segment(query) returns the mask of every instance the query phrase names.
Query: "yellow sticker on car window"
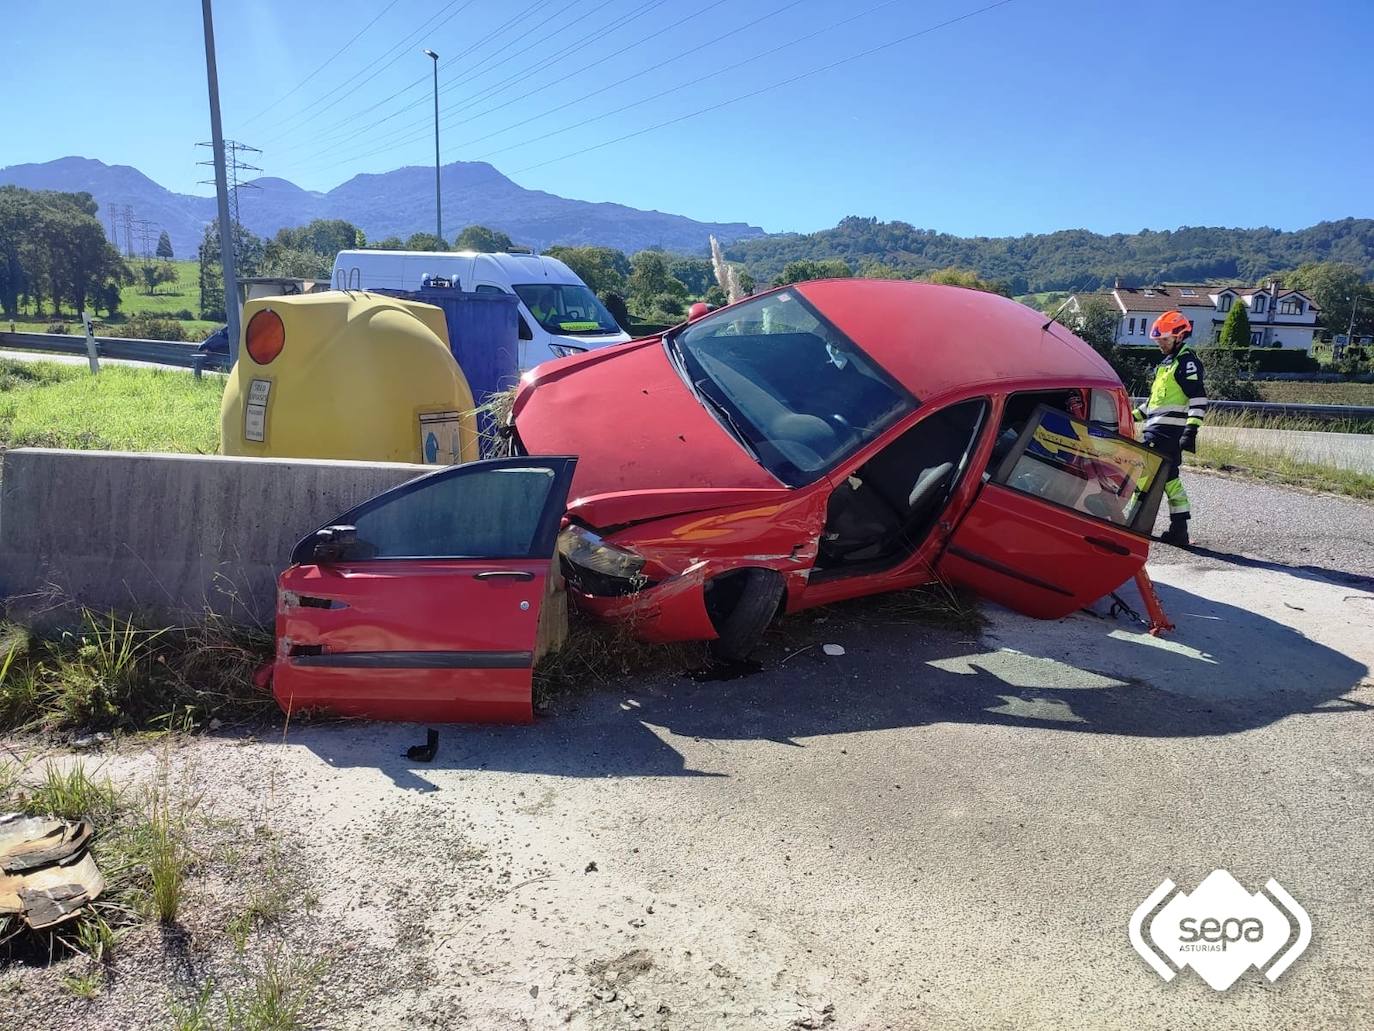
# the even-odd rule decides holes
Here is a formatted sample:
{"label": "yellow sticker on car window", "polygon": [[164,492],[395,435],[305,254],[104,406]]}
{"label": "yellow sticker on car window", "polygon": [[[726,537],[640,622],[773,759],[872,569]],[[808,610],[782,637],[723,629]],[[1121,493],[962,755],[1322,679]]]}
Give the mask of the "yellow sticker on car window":
{"label": "yellow sticker on car window", "polygon": [[573,332],[595,330],[600,328],[599,323],[591,321],[578,321],[574,322],[562,322],[558,324],[561,330],[569,332]]}

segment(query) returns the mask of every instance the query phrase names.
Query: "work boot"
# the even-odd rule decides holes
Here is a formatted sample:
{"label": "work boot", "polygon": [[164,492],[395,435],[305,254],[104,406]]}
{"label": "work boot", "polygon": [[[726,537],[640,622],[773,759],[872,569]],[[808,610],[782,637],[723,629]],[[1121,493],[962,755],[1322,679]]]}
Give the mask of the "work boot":
{"label": "work boot", "polygon": [[1169,528],[1158,538],[1161,542],[1180,547],[1187,547],[1190,543],[1188,527],[1189,516],[1185,514],[1171,515],[1171,522]]}

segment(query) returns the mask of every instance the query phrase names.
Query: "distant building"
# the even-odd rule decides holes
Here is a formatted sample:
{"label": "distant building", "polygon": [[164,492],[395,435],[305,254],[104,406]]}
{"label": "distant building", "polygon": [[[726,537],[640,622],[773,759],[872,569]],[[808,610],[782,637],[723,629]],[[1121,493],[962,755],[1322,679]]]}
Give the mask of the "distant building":
{"label": "distant building", "polygon": [[1187,284],[1170,284],[1133,288],[1116,285],[1111,291],[1077,294],[1069,300],[1068,310],[1077,312],[1091,298],[1099,298],[1120,313],[1115,342],[1120,345],[1154,346],[1148,334],[1150,325],[1165,310],[1180,310],[1194,325],[1192,344],[1206,346],[1216,341],[1227,314],[1236,302],[1247,305],[1251,331],[1251,346],[1308,349],[1316,338],[1319,309],[1307,295],[1297,290],[1286,290],[1275,280],[1260,288]]}

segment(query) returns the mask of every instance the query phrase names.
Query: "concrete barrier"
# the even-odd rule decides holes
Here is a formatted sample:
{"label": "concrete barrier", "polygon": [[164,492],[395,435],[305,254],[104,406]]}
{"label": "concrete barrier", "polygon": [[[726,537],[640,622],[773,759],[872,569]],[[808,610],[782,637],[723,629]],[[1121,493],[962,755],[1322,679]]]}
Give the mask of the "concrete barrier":
{"label": "concrete barrier", "polygon": [[162,625],[203,616],[208,610],[241,622],[271,623],[276,581],[298,539],[357,503],[434,467],[400,464],[17,448],[5,454],[0,469],[0,597],[8,598],[9,617],[48,627],[70,621],[75,606],[129,613]]}

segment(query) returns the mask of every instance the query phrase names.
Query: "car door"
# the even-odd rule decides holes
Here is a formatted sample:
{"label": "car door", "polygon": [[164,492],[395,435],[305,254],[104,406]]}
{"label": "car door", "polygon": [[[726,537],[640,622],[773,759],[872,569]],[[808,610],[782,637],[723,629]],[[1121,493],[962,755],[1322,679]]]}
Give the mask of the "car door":
{"label": "car door", "polygon": [[1163,460],[1159,454],[1098,425],[1077,421],[1062,411],[1042,405],[1035,410],[1015,444],[992,472],[949,540],[935,567],[941,577],[1022,613],[1041,618],[1060,618],[1109,594],[1135,575],[1147,559],[1149,538],[1163,488]]}
{"label": "car door", "polygon": [[576,459],[538,456],[487,461],[452,467],[412,480],[361,504],[300,542],[279,582],[273,693],[284,710],[319,709],[346,716],[417,721],[526,722],[532,721],[532,671],[541,610],[553,564],[557,536]]}

